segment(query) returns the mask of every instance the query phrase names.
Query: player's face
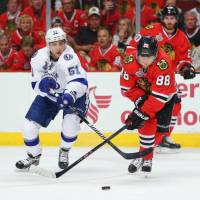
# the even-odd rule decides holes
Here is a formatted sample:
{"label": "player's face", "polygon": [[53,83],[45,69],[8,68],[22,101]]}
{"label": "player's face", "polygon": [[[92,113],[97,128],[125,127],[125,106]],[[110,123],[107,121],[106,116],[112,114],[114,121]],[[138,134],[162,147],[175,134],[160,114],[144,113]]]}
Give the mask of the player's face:
{"label": "player's face", "polygon": [[31,20],[27,19],[23,19],[20,24],[20,28],[25,32],[30,31],[31,30],[31,26],[32,26]]}
{"label": "player's face", "polygon": [[193,16],[189,16],[185,17],[185,20],[184,20],[186,28],[187,28],[191,29],[196,27],[197,19]]}
{"label": "player's face", "polygon": [[52,55],[54,59],[58,59],[65,49],[65,42],[63,39],[62,41],[58,41],[49,43],[49,47],[51,54]]}
{"label": "player's face", "polygon": [[169,30],[173,30],[174,29],[177,22],[177,18],[174,16],[165,16],[163,20],[164,26],[165,24],[165,28]]}
{"label": "player's face", "polygon": [[105,48],[105,49],[109,47],[111,43],[112,39],[108,32],[105,30],[101,30],[98,32],[98,36],[97,39],[99,44],[101,48]]}
{"label": "player's face", "polygon": [[143,69],[147,70],[150,65],[152,64],[155,59],[155,56],[147,56],[149,57],[144,56],[146,57],[139,55],[137,59],[139,64],[143,67]]}
{"label": "player's face", "polygon": [[176,6],[176,0],[168,0],[165,2],[165,6]]}

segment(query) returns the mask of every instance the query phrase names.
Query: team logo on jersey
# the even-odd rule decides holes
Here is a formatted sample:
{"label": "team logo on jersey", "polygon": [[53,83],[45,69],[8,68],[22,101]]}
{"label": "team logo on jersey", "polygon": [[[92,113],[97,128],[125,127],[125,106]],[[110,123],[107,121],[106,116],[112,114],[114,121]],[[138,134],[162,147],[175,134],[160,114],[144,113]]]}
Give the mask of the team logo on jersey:
{"label": "team logo on jersey", "polygon": [[166,61],[167,60],[161,59],[157,64],[159,68],[159,69],[164,70],[168,68],[168,65]]}
{"label": "team logo on jersey", "polygon": [[64,57],[64,59],[68,61],[73,59],[73,55],[71,54],[65,54]]}
{"label": "team logo on jersey", "polygon": [[86,116],[92,120],[93,122],[93,124],[97,122],[99,117],[99,110],[102,109],[108,108],[110,105],[112,96],[110,95],[96,95],[96,91],[97,87],[94,86],[94,87],[89,88],[89,95],[90,103]]}
{"label": "team logo on jersey", "polygon": [[160,33],[159,35],[155,35],[157,36],[155,37],[157,41],[162,41],[163,39],[162,35]]}
{"label": "team logo on jersey", "polygon": [[140,68],[139,71],[138,71],[134,74],[138,77],[144,77],[144,73],[145,74],[142,68]]}
{"label": "team logo on jersey", "polygon": [[134,61],[133,55],[132,54],[130,55],[126,55],[124,58],[124,63],[127,64]]}

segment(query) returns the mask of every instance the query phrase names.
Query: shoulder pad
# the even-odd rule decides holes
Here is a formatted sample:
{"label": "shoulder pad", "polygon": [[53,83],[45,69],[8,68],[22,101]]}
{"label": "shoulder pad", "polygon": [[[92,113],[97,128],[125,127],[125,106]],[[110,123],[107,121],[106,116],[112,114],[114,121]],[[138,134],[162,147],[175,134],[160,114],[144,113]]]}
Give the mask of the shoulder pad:
{"label": "shoulder pad", "polygon": [[147,29],[151,29],[155,27],[151,24],[148,25],[144,28]]}
{"label": "shoulder pad", "polygon": [[166,70],[168,68],[168,64],[165,59],[161,59],[157,64],[157,66],[158,66],[160,70]]}

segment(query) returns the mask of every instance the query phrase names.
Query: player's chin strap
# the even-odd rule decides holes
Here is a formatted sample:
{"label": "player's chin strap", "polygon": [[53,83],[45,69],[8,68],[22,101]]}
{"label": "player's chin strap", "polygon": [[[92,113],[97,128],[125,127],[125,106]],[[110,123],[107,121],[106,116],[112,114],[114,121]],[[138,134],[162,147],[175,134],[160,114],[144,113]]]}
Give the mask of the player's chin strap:
{"label": "player's chin strap", "polygon": [[[122,151],[118,149],[115,145],[110,142],[110,140],[117,136],[119,134],[126,129],[127,129],[127,125],[125,125],[122,127],[110,136],[107,138],[104,137],[103,134],[101,134],[104,141],[96,146],[92,149],[77,160],[67,167],[67,168],[57,172],[51,172],[51,171],[40,168],[39,167],[31,166],[30,171],[30,172],[38,174],[46,177],[53,178],[58,178],[67,172],[79,163],[85,159],[90,155],[107,143],[108,143],[118,152]],[[150,148],[142,152],[137,152],[132,154],[132,155],[134,154],[140,157],[141,157],[142,154],[145,155],[153,151],[153,148]],[[59,96],[57,95],[55,91],[51,90],[50,92],[57,97]],[[80,116],[81,120],[83,118],[85,123],[87,121],[81,114]],[[91,127],[94,127],[96,131],[97,129],[93,126]],[[89,122],[86,124],[90,124]],[[79,111],[78,113],[80,114]],[[100,133],[99,130],[98,132]],[[135,158],[137,158],[136,156]]]}
{"label": "player's chin strap", "polygon": [[[139,158],[143,157],[152,152],[153,149],[151,148],[145,150],[140,152],[128,153],[126,153],[122,151],[117,147],[110,141],[108,141],[108,144],[124,158],[127,159],[132,159]],[[69,105],[66,107],[70,108],[70,110],[74,112],[82,121],[96,133],[104,140],[106,140],[106,137],[92,124],[74,107]],[[51,89],[50,92],[50,93],[56,97],[60,96],[55,91]],[[63,106],[64,108],[64,105]]]}

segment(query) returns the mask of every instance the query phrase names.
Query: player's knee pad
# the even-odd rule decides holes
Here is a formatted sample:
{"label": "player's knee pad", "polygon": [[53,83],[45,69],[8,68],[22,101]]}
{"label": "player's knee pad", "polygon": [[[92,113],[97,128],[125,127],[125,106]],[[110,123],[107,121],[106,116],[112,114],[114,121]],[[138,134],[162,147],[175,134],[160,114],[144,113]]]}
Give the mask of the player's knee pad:
{"label": "player's knee pad", "polygon": [[80,118],[75,114],[66,114],[64,118],[62,124],[62,136],[69,138],[73,138],[77,136],[77,135],[80,130]]}
{"label": "player's knee pad", "polygon": [[39,130],[41,126],[33,121],[31,121],[27,119],[25,119],[24,127],[22,131],[23,133],[24,139],[27,140],[32,140],[36,138],[38,138]]}

